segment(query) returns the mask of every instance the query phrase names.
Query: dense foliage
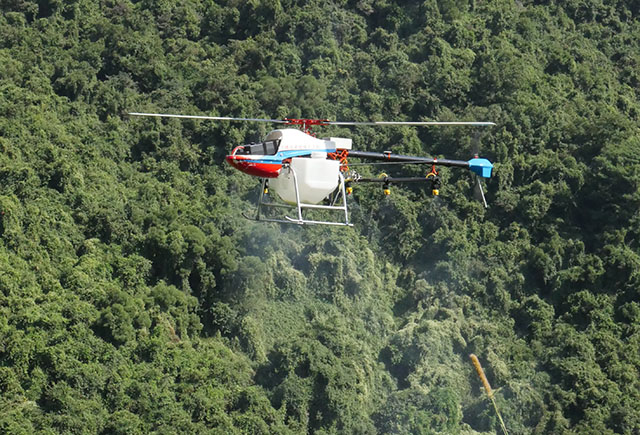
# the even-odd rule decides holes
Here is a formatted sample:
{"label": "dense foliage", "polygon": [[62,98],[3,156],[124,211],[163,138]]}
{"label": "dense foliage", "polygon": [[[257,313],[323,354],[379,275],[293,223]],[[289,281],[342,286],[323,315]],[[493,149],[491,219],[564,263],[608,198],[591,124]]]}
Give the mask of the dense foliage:
{"label": "dense foliage", "polygon": [[[498,421],[467,356],[475,352],[482,361],[511,433],[639,433],[640,421],[640,28],[638,3],[631,0],[506,1],[272,0],[243,2],[236,0],[1,0],[0,25],[0,431],[4,433],[474,433],[499,431]],[[232,146],[263,137],[268,125],[129,118],[125,113],[134,110],[255,117],[318,117],[345,120],[492,120],[498,126],[481,131],[482,153],[497,162],[495,176],[487,185],[488,210],[472,200],[472,179],[460,171],[443,169],[444,186],[438,202],[421,189],[396,187],[384,200],[378,189],[362,187],[352,197],[355,228],[291,227],[252,223],[239,217],[256,200],[256,180],[230,169],[222,160]],[[358,149],[468,158],[476,131],[459,128],[391,128],[325,129],[320,133],[352,137]]]}

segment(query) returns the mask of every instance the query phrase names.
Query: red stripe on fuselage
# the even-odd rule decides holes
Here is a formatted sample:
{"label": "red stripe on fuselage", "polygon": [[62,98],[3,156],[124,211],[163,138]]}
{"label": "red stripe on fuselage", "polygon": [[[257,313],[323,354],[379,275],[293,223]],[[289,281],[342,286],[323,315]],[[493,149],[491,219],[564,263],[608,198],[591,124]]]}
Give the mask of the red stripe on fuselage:
{"label": "red stripe on fuselage", "polygon": [[259,162],[246,156],[238,155],[230,155],[226,157],[227,162],[237,169],[247,174],[263,178],[277,178],[282,168],[282,163],[269,163]]}

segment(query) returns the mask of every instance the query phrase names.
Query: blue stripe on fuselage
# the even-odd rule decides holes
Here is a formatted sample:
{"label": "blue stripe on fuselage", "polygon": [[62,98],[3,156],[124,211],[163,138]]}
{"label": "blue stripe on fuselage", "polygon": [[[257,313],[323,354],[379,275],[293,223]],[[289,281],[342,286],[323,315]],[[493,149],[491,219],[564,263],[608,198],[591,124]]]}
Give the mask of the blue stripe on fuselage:
{"label": "blue stripe on fuselage", "polygon": [[278,152],[276,155],[266,155],[262,156],[258,159],[253,159],[247,160],[258,163],[275,164],[282,164],[283,160],[295,157],[300,157],[309,155],[313,152],[318,152],[331,153],[336,151],[336,149],[319,149],[315,150],[294,150]]}

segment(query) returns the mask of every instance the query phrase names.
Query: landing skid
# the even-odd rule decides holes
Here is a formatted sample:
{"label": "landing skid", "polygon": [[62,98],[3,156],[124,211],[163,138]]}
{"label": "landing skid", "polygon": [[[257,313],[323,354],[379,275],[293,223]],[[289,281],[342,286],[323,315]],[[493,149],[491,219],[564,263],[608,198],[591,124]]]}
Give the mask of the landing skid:
{"label": "landing skid", "polygon": [[[303,203],[300,200],[297,176],[293,168],[289,167],[293,175],[294,184],[296,199],[296,204],[274,203],[265,201],[265,190],[267,179],[262,180],[261,192],[258,203],[256,215],[252,218],[243,213],[242,215],[247,219],[262,222],[272,222],[303,225],[322,225],[345,226],[354,226],[349,222],[346,196],[345,181],[343,175],[339,172],[339,185],[335,193],[330,205],[323,205]],[[311,220],[304,218],[303,213],[304,209],[316,209],[329,210],[344,213],[344,221],[333,221]],[[297,217],[293,218],[285,214],[282,218],[272,218],[263,216],[263,210],[270,208],[280,208],[284,209],[295,210]]]}

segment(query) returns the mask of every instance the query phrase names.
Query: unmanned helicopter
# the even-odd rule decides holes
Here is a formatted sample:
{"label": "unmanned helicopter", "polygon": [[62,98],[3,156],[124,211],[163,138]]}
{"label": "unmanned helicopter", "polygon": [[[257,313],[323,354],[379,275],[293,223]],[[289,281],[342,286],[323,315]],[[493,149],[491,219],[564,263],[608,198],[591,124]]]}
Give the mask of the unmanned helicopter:
{"label": "unmanned helicopter", "polygon": [[[492,126],[494,122],[458,121],[449,122],[427,121],[391,121],[347,122],[324,119],[268,119],[130,112],[132,116],[232,121],[263,122],[298,127],[276,129],[267,134],[262,142],[236,146],[225,159],[229,164],[242,172],[261,179],[261,190],[255,216],[246,218],[258,221],[302,224],[316,224],[350,226],[347,198],[356,183],[381,183],[385,194],[389,195],[391,184],[401,183],[424,182],[430,183],[433,195],[438,195],[441,183],[436,166],[468,168],[476,177],[491,178],[493,163],[476,155],[470,160],[454,160],[396,154],[388,151],[380,152],[357,151],[352,149],[352,139],[338,137],[316,138],[310,131],[313,126],[384,126],[397,125],[420,126]],[[425,177],[391,177],[385,174],[377,178],[365,178],[349,167],[349,158],[372,160],[390,164],[419,164],[431,166]],[[304,212],[307,208],[335,211],[342,218],[331,220],[315,220],[306,218]],[[295,209],[295,217],[290,217],[285,210],[282,217],[267,216],[266,209]],[[480,180],[476,179],[482,201],[487,208]],[[281,201],[273,201],[268,190],[273,190]]]}

